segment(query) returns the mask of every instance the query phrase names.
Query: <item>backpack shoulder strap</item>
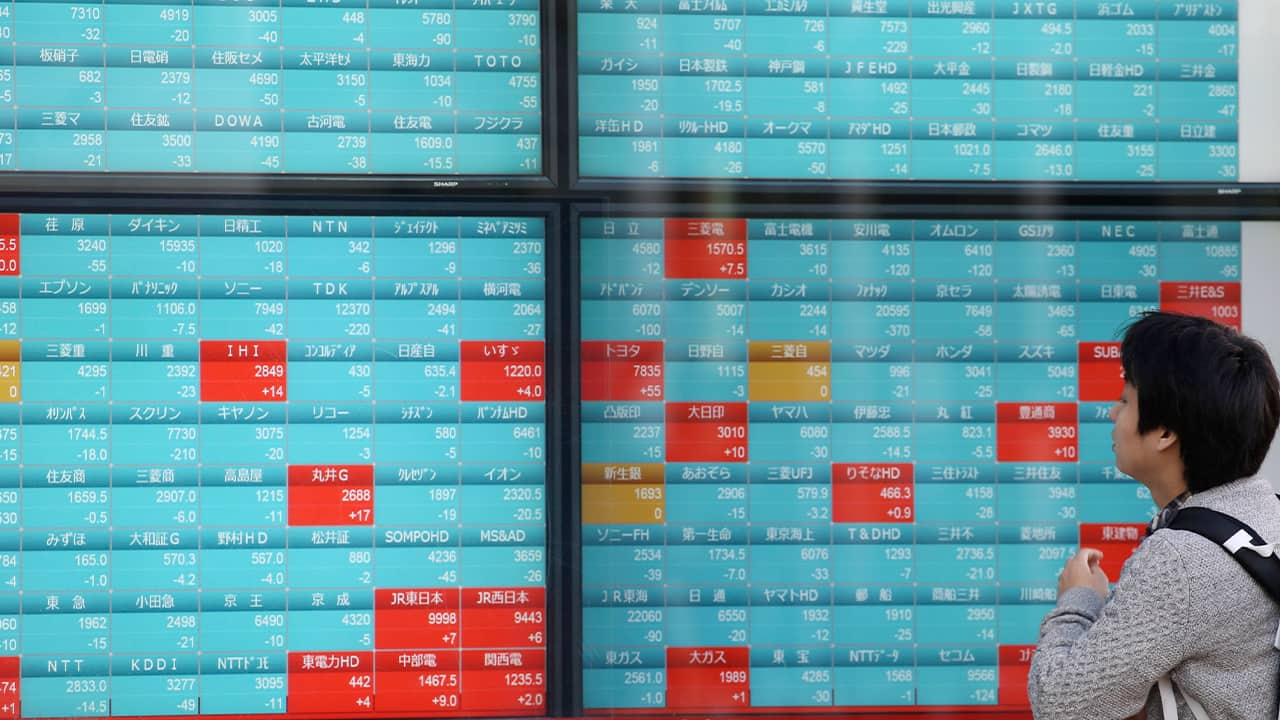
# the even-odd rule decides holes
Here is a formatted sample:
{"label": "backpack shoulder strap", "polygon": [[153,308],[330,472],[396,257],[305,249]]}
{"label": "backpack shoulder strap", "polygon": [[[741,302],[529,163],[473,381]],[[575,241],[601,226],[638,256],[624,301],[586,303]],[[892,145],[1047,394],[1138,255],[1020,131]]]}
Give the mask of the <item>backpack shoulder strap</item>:
{"label": "backpack shoulder strap", "polygon": [[1280,557],[1276,556],[1275,546],[1267,542],[1248,525],[1229,515],[1203,507],[1187,507],[1179,510],[1170,523],[1169,528],[1193,532],[1207,538],[1220,546],[1237,561],[1274,601],[1280,603]]}

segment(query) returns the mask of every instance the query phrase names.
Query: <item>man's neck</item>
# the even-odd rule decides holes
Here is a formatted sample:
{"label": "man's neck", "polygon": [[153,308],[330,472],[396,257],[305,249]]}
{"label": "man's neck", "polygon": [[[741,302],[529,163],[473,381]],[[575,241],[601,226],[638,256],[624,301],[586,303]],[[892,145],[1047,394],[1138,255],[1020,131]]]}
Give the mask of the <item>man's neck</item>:
{"label": "man's neck", "polygon": [[1180,476],[1161,478],[1148,485],[1157,508],[1163,508],[1176,498],[1189,490],[1186,481]]}

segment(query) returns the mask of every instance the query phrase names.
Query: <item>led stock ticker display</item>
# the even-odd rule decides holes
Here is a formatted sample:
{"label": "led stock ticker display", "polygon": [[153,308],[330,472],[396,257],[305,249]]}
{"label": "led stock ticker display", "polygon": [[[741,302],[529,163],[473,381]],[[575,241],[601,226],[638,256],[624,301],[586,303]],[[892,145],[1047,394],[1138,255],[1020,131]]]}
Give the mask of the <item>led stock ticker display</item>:
{"label": "led stock ticker display", "polygon": [[288,217],[276,215],[0,215],[0,648],[0,717],[236,715],[413,717],[542,715],[545,709],[544,219],[533,217]]}
{"label": "led stock ticker display", "polygon": [[311,174],[542,175],[542,113],[541,12],[538,0],[331,0],[280,0],[227,3],[216,0],[176,3],[18,1],[0,7],[0,170],[37,171]]}
{"label": "led stock ticker display", "polygon": [[[1253,65],[1253,53],[1267,53],[1265,42],[1243,43],[1239,27],[1268,21],[1263,2],[1124,0],[849,0],[826,2],[771,0],[577,0],[579,171],[583,178],[653,178],[827,180],[884,179],[1155,182],[1160,181],[1245,182],[1279,179],[1264,162],[1241,170],[1242,155],[1267,144],[1275,121],[1263,78],[1241,81],[1240,67],[1273,67],[1274,61]],[[1257,113],[1258,131],[1245,137],[1240,113]]]}
{"label": "led stock ticker display", "polygon": [[1241,225],[1228,222],[1053,222],[825,219],[586,217],[581,222],[581,358],[584,699],[588,713],[844,710],[906,706],[1026,706],[1026,674],[1040,619],[1056,602],[1056,572],[1081,544],[1103,548],[1113,579],[1154,509],[1148,491],[1113,467],[1109,411],[1122,386],[1117,331],[1143,310],[1158,308],[1205,315],[1239,326]]}

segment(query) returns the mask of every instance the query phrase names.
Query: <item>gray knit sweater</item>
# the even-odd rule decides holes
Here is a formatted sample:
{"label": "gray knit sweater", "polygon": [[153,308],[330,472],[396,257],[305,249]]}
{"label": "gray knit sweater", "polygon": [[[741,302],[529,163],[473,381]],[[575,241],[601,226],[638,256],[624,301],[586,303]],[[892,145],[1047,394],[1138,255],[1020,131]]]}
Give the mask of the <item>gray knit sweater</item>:
{"label": "gray knit sweater", "polygon": [[[1212,720],[1272,720],[1277,718],[1277,683],[1280,678],[1280,653],[1273,647],[1280,624],[1280,609],[1225,550],[1194,533],[1165,528],[1146,538],[1125,564],[1105,603],[1089,588],[1074,588],[1063,594],[1042,623],[1039,644],[1030,668],[1029,695],[1036,720],[1118,720],[1136,715],[1145,707],[1145,719],[1161,720],[1160,698],[1153,688],[1159,677],[1171,671],[1175,687],[1200,701]],[[1212,508],[1240,519],[1269,541],[1280,541],[1280,505],[1269,482],[1251,477],[1193,495],[1186,505]],[[1179,720],[1194,718],[1179,696]]]}

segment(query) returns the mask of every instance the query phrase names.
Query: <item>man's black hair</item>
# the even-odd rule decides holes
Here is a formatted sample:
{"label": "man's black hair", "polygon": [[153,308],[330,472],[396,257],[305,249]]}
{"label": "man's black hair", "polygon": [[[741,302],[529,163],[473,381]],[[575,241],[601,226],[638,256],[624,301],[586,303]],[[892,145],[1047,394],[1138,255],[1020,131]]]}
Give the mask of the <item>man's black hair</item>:
{"label": "man's black hair", "polygon": [[1143,314],[1125,332],[1121,346],[1121,360],[1126,382],[1137,388],[1140,434],[1162,427],[1177,433],[1189,491],[1195,493],[1258,473],[1280,422],[1280,380],[1262,344],[1228,327],[1200,317],[1153,311]]}

